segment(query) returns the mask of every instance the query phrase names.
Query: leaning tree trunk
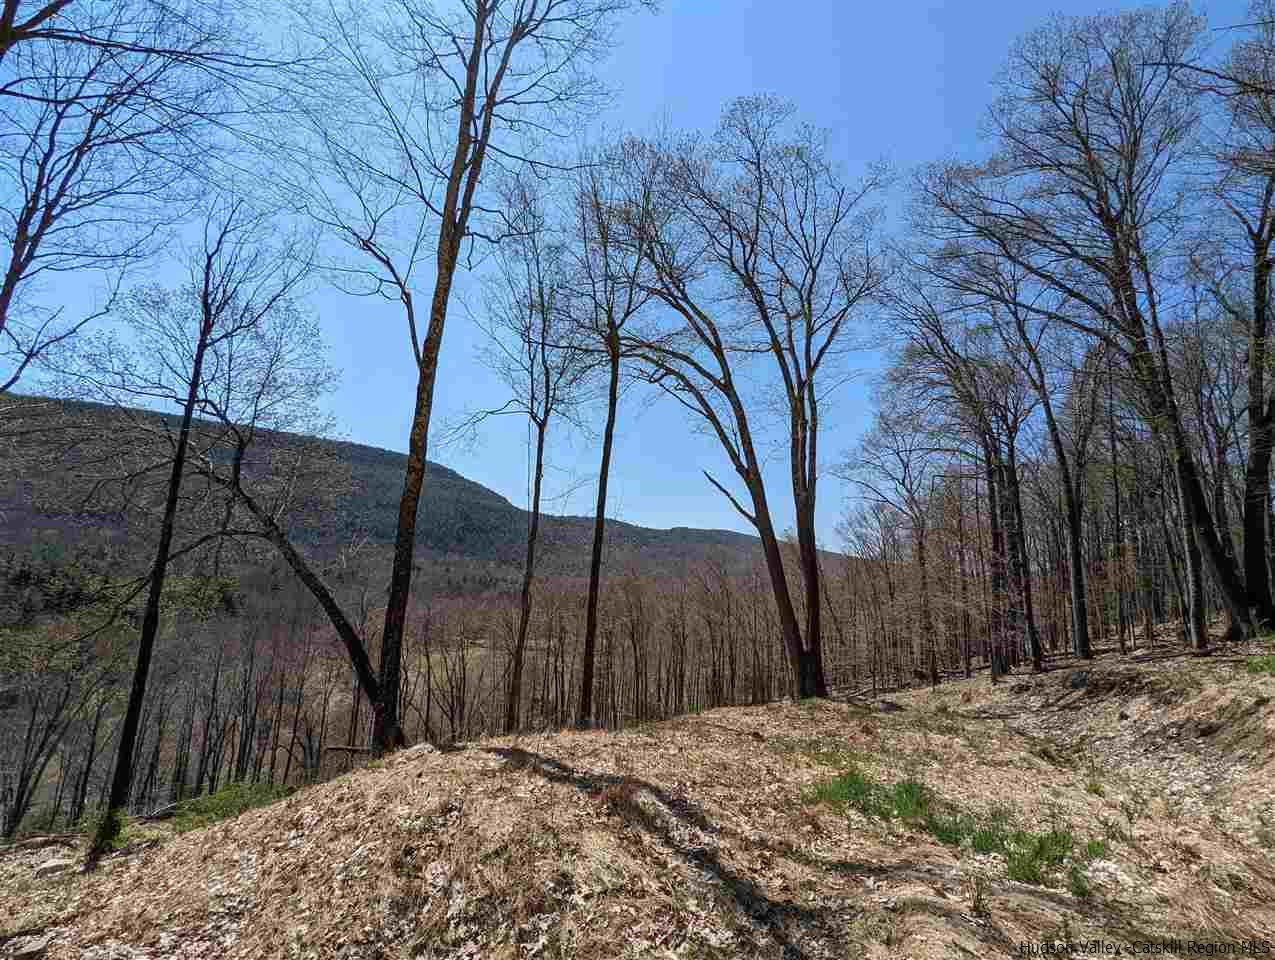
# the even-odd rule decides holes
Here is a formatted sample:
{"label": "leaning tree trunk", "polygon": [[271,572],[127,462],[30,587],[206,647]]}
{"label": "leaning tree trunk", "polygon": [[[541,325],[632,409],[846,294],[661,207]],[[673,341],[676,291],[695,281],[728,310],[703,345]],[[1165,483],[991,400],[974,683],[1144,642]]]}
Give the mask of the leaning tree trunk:
{"label": "leaning tree trunk", "polygon": [[[821,673],[812,666],[810,653],[803,648],[801,633],[783,565],[782,554],[763,493],[754,488],[755,525],[762,543],[763,553],[775,600],[781,634],[792,672],[791,684],[794,698],[800,699],[820,695],[816,690],[817,678]],[[755,485],[760,486],[761,480],[757,479]]]}
{"label": "leaning tree trunk", "polygon": [[86,867],[92,869],[115,841],[121,826],[121,811],[127,806],[133,779],[133,762],[153,651],[159,628],[161,600],[174,533],[180,490],[189,444],[192,421],[202,382],[202,369],[212,328],[205,319],[196,347],[167,489],[158,542],[150,574],[148,596],[144,612],[136,664],[124,720],[121,729],[117,760],[105,811],[99,824],[86,858]]}
{"label": "leaning tree trunk", "polygon": [[[278,524],[271,513],[260,504],[239,485],[236,478],[226,483],[241,503],[261,526],[261,537],[273,545],[301,582],[324,611],[337,635],[345,648],[356,677],[357,685],[369,702],[376,705],[380,699],[380,688],[358,631],[345,615],[336,599],[318,574],[295,548],[285,532]],[[390,740],[403,740],[402,732],[391,732]],[[238,456],[243,457],[240,449]]]}

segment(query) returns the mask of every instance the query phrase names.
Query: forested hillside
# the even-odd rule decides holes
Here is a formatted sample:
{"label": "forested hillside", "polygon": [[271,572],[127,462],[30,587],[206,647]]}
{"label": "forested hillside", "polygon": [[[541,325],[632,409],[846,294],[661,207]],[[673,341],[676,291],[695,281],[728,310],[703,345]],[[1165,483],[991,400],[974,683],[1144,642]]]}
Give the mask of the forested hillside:
{"label": "forested hillside", "polygon": [[[1177,936],[1253,952],[1271,928],[1270,676],[1275,615],[1275,389],[1270,342],[1275,231],[1275,0],[1202,12],[1183,2],[1034,14],[1014,5],[971,25],[928,7],[910,35],[873,35],[870,25],[913,16],[910,6],[795,3],[784,13],[636,0],[381,0],[368,4],[9,0],[0,9],[0,833],[32,927],[0,930],[0,950],[92,955],[115,930],[197,956],[225,917],[253,917],[233,934],[240,953],[315,956],[603,955],[628,935],[638,956],[820,956],[1042,952],[1088,931],[1125,949]],[[629,41],[697,52],[668,62],[679,111],[615,117],[608,67]],[[776,81],[898,50],[869,83],[796,83],[782,95],[733,89],[705,115],[702,90],[760,36],[775,44],[747,62]],[[440,440],[501,435],[486,465],[516,477],[519,505],[437,463]],[[999,65],[959,63],[945,36],[924,65],[912,53],[939,25],[970,42],[997,38]],[[917,148],[908,97],[923,98],[932,67],[947,139]],[[619,522],[616,489],[678,525],[661,531]],[[286,797],[284,804],[184,840],[145,824],[195,829]],[[402,454],[334,438],[387,423]],[[201,872],[208,901],[186,914],[172,890]],[[707,501],[721,509],[744,533],[693,528]],[[84,874],[31,856],[51,843],[71,849]],[[585,497],[578,516],[553,516],[558,497]],[[894,888],[880,910],[863,906],[881,881]],[[298,850],[324,867],[308,881]]]}
{"label": "forested hillside", "polygon": [[[106,475],[94,438],[110,437],[122,419],[137,433],[165,422],[160,416],[140,409],[116,410],[100,404],[42,398],[20,398],[24,434],[13,446],[14,461],[41,465],[39,470],[11,469],[11,481],[0,488],[0,532],[8,546],[34,543],[72,545],[79,539],[145,538],[149,529],[121,508],[126,499],[118,489],[93,488]],[[263,432],[257,441],[264,447],[304,446],[317,471],[326,473],[320,504],[295,520],[291,532],[295,541],[330,557],[356,546],[376,550],[393,544],[393,516],[401,489],[405,456],[351,442]],[[432,519],[417,530],[418,548],[464,566],[475,562],[516,574],[525,548],[529,515],[503,497],[444,466],[430,462],[422,510]],[[736,572],[750,569],[757,548],[755,539],[730,532],[681,528],[654,530],[612,520],[607,526],[607,562],[618,569],[649,576],[674,575],[712,557]],[[543,521],[544,567],[547,573],[569,576],[585,575],[593,518],[545,516]],[[139,542],[122,559],[130,566],[145,568],[145,552]]]}

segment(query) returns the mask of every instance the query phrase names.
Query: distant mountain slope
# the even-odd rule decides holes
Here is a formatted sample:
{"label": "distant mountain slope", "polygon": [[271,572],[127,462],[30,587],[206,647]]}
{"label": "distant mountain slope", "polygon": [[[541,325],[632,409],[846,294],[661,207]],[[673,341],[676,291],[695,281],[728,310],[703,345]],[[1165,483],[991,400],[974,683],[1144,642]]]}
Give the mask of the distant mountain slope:
{"label": "distant mountain slope", "polygon": [[[522,564],[529,514],[495,492],[442,465],[429,462],[418,524],[418,546],[427,553],[513,567]],[[347,441],[303,438],[279,433],[266,438],[286,442],[300,439],[320,445],[319,462],[335,463],[347,477],[333,509],[324,509],[321,527],[311,523],[293,530],[295,538],[317,548],[334,548],[362,534],[372,546],[392,546],[406,460],[403,454]],[[679,527],[661,531],[613,520],[608,523],[607,562],[610,571],[675,574],[712,557],[734,573],[748,569],[760,555],[758,540],[736,532]],[[66,481],[60,470],[46,468],[0,479],[0,535],[13,543],[29,531],[71,529],[68,513],[40,507],[48,498],[41,495]],[[586,574],[592,534],[592,518],[545,516],[541,530],[545,572],[571,576]],[[91,403],[63,402],[51,407],[78,432],[110,431],[111,408]],[[118,527],[118,518],[101,511],[74,518],[75,527],[105,529]],[[61,465],[73,470],[70,458]]]}
{"label": "distant mountain slope", "polygon": [[[418,545],[434,552],[515,565],[522,562],[529,514],[495,492],[442,465],[429,462],[418,528]],[[664,530],[643,527],[611,519],[608,523],[608,563],[613,567],[632,568],[640,572],[667,572],[715,556],[736,570],[749,566],[760,553],[756,538],[730,531],[676,527]],[[392,544],[406,458],[403,454],[349,442],[331,442],[331,448],[342,463],[351,468],[355,490],[347,503],[347,521],[352,521],[376,543]],[[592,517],[543,516],[540,536],[547,564],[557,573],[585,574],[592,537]]]}

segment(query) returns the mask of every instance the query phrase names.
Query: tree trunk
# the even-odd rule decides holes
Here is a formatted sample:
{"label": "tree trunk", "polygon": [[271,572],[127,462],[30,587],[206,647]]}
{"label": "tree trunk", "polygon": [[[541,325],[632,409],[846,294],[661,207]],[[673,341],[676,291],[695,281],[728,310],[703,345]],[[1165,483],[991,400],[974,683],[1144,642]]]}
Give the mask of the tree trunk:
{"label": "tree trunk", "polygon": [[1027,554],[1024,533],[1024,525],[1015,449],[1011,442],[1006,470],[1010,497],[1012,525],[1011,547],[1014,565],[1024,607],[1025,625],[1034,671],[1038,673],[1043,670],[1043,654],[1039,632],[1036,625],[1031,580],[1031,572]]}
{"label": "tree trunk", "polygon": [[120,812],[127,804],[133,780],[133,759],[154,645],[159,631],[162,594],[174,532],[180,490],[190,438],[191,426],[202,382],[202,369],[212,328],[206,319],[202,324],[195,352],[169,479],[159,538],[150,575],[148,596],[143,618],[137,659],[119,743],[118,756],[107,805],[86,858],[86,868],[92,869],[114,842],[120,830]]}
{"label": "tree trunk", "polygon": [[[762,543],[763,553],[775,600],[781,633],[792,671],[792,690],[794,698],[799,699],[814,696],[827,696],[817,692],[816,687],[821,671],[814,669],[807,652],[803,647],[801,634],[783,565],[782,553],[771,520],[763,491],[754,489],[755,525]],[[755,480],[755,487],[760,487],[761,481],[759,477]]]}
{"label": "tree trunk", "polygon": [[1093,657],[1089,629],[1084,563],[1082,550],[1083,536],[1083,508],[1077,493],[1065,486],[1068,535],[1068,561],[1073,637],[1073,648],[1080,658],[1089,659]]}
{"label": "tree trunk", "polygon": [[1167,434],[1166,439],[1173,462],[1185,521],[1193,526],[1195,549],[1202,553],[1231,612],[1237,631],[1247,635],[1251,627],[1247,590],[1234,561],[1227,556],[1206,499],[1192,452],[1192,443],[1185,430],[1172,388],[1166,347],[1156,327],[1160,359],[1153,361],[1148,342],[1144,338],[1139,342],[1140,351],[1133,356],[1134,372],[1148,401],[1151,413]]}
{"label": "tree trunk", "polygon": [[607,414],[604,428],[591,553],[582,668],[581,695],[576,722],[578,727],[587,728],[592,723],[597,624],[602,555],[605,538],[605,514],[610,465],[617,412],[620,371],[620,356],[618,339],[612,334],[609,338],[609,373]]}
{"label": "tree trunk", "polygon": [[1004,534],[1001,523],[1003,491],[998,489],[998,466],[991,444],[986,444],[985,451],[990,549],[991,596],[989,606],[989,648],[988,655],[991,680],[994,684],[1005,671],[1004,648],[1007,639],[1005,630],[1007,597]]}
{"label": "tree trunk", "polygon": [[535,554],[539,528],[544,449],[548,423],[547,415],[536,423],[537,434],[530,519],[526,545],[526,556],[522,582],[519,620],[514,648],[507,694],[504,722],[504,733],[509,734],[515,732],[518,727],[520,715],[522,678],[526,643],[532,607],[532,592],[535,564]]}
{"label": "tree trunk", "polygon": [[1248,600],[1258,624],[1275,625],[1275,602],[1272,598],[1267,561],[1267,516],[1271,500],[1270,480],[1275,398],[1266,398],[1265,367],[1268,362],[1267,337],[1271,264],[1263,245],[1254,251],[1253,278],[1253,313],[1250,330],[1248,360],[1248,404],[1249,438],[1244,485],[1244,505],[1243,516],[1244,536],[1243,561]]}
{"label": "tree trunk", "polygon": [[[380,686],[374,674],[360,635],[347,618],[331,592],[301,554],[294,548],[286,534],[274,520],[272,516],[242,490],[235,490],[238,496],[262,527],[262,537],[274,545],[296,575],[322,608],[345,648],[356,676],[356,683],[371,704],[376,704],[380,698]],[[390,739],[403,740],[402,732],[390,733]]]}
{"label": "tree trunk", "polygon": [[1117,614],[1117,637],[1119,649],[1122,655],[1126,652],[1126,639],[1127,620],[1125,604],[1124,577],[1124,537],[1121,514],[1121,490],[1112,393],[1114,384],[1109,369],[1108,386],[1108,428],[1109,450],[1112,472],[1114,547],[1114,556]]}
{"label": "tree trunk", "polygon": [[939,682],[936,647],[937,641],[934,630],[929,591],[926,545],[926,530],[924,522],[917,522],[914,534],[914,550],[919,572],[919,582],[921,605],[921,627],[923,648],[928,652],[930,682],[932,686],[937,686]]}
{"label": "tree trunk", "polygon": [[1208,649],[1208,636],[1205,621],[1205,607],[1202,558],[1196,535],[1196,529],[1185,506],[1186,496],[1182,495],[1182,525],[1185,560],[1188,609],[1185,611],[1184,624],[1189,642],[1198,652]]}
{"label": "tree trunk", "polygon": [[414,413],[410,433],[406,468],[397,521],[393,561],[382,636],[378,683],[381,696],[373,702],[374,714],[372,736],[374,748],[382,752],[399,748],[407,744],[399,722],[402,647],[412,575],[418,511],[426,474],[428,437],[439,358],[451,286],[457,262],[459,239],[445,220],[439,245],[437,277],[426,338],[421,350]]}

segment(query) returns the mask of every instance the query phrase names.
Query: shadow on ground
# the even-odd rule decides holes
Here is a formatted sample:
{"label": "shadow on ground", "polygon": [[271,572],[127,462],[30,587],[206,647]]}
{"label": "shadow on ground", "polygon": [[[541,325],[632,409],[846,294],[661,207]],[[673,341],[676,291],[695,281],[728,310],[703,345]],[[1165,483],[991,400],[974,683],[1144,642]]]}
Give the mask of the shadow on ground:
{"label": "shadow on ground", "polygon": [[[814,907],[772,897],[766,890],[728,865],[711,846],[696,842],[692,831],[678,829],[679,824],[709,836],[727,835],[746,849],[767,852],[823,872],[900,882],[918,882],[933,886],[941,871],[907,859],[888,866],[867,861],[829,860],[814,856],[787,844],[773,844],[763,837],[749,837],[714,824],[697,804],[648,781],[628,776],[578,770],[553,758],[515,747],[490,747],[483,750],[504,760],[510,769],[533,772],[551,782],[565,785],[597,798],[615,795],[646,793],[669,815],[664,817],[635,802],[624,803],[622,813],[628,823],[647,832],[681,860],[713,881],[759,929],[781,947],[785,960],[811,960],[813,947],[818,955],[848,956],[854,947],[863,947],[851,928],[855,918],[883,908],[850,895],[826,907]],[[894,914],[925,913],[979,942],[982,947],[1010,954],[1017,945],[989,919],[976,926],[954,905],[918,897],[906,897],[894,905]],[[1029,891],[1028,897],[1046,902],[1055,909],[1070,905],[1065,897],[1050,891]]]}

